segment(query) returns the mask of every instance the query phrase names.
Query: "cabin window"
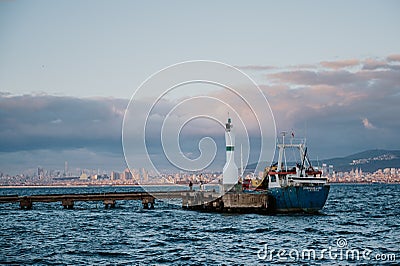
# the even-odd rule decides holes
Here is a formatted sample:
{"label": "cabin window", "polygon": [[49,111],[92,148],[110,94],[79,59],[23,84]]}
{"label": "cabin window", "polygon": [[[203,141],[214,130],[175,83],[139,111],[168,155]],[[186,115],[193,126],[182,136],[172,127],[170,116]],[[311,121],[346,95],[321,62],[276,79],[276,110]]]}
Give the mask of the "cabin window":
{"label": "cabin window", "polygon": [[272,182],[276,182],[276,177],[277,176],[274,175],[270,176],[271,183]]}

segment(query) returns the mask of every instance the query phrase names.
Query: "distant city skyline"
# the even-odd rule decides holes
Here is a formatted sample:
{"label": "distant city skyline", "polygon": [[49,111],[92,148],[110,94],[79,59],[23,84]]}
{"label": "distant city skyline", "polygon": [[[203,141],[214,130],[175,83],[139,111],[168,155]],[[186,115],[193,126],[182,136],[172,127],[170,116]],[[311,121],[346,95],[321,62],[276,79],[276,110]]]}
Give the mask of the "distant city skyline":
{"label": "distant city skyline", "polygon": [[[38,167],[37,173],[29,174],[28,173],[15,175],[11,175],[0,173],[0,186],[5,187],[22,186],[20,187],[61,186],[114,186],[155,185],[167,185],[188,186],[191,181],[194,185],[205,184],[212,185],[219,184],[222,180],[223,174],[220,172],[204,172],[200,173],[180,172],[163,173],[159,175],[154,173],[148,172],[144,169],[126,169],[122,171],[112,171],[109,173],[104,172],[100,173],[95,170],[82,169],[80,174],[68,175],[61,174],[60,171],[51,171]],[[400,184],[400,168],[393,168],[388,167],[371,172],[365,171],[357,167],[349,171],[335,171],[332,165],[323,164],[320,169],[323,176],[328,178],[330,183],[389,183]],[[254,181],[262,179],[264,172],[256,173],[249,173],[242,176],[241,180],[251,179]]]}
{"label": "distant city skyline", "polygon": [[[235,66],[255,80],[271,105],[278,131],[294,131],[297,137],[307,137],[311,158],[329,158],[347,155],[369,149],[400,149],[398,138],[400,105],[400,52],[399,17],[400,3],[396,1],[338,1],[326,3],[312,1],[294,2],[263,1],[248,3],[232,3],[227,1],[194,3],[175,2],[161,3],[141,3],[126,1],[63,1],[56,3],[49,1],[24,2],[20,1],[0,1],[0,92],[0,172],[18,174],[21,170],[40,167],[63,169],[66,160],[70,169],[81,167],[110,170],[126,168],[121,141],[122,120],[128,101],[138,86],[152,74],[170,65],[189,60],[206,59],[223,62]],[[194,159],[198,154],[198,142],[202,137],[209,136],[216,140],[218,151],[212,169],[221,169],[225,161],[223,131],[218,125],[209,121],[193,121],[183,133],[180,139],[184,153]],[[182,99],[193,95],[191,90],[182,90],[163,99],[161,106],[153,112],[155,118],[165,118],[165,112]],[[163,169],[169,167],[158,142],[150,138],[152,157]],[[227,99],[232,96],[218,90],[197,86],[194,91],[207,95],[218,95]],[[134,167],[141,168],[141,154],[137,154]],[[261,141],[250,131],[250,138],[256,146]],[[249,163],[255,163],[257,148],[250,156]],[[200,111],[204,106],[192,106]],[[225,109],[215,111],[225,115]],[[149,104],[144,96],[141,103]],[[202,130],[190,130],[191,126]]]}

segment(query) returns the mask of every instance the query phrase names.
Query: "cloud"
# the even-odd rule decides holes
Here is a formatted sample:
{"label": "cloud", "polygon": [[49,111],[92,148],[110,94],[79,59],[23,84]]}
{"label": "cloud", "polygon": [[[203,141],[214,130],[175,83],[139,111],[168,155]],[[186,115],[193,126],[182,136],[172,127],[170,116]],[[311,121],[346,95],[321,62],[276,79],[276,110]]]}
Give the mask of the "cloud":
{"label": "cloud", "polygon": [[65,97],[46,95],[32,95],[12,96],[8,95],[6,96],[0,96],[0,152],[13,152],[26,150],[47,149],[64,149],[83,148],[111,150],[118,150],[121,146],[121,129],[123,114],[128,100],[107,98],[89,99],[82,99],[71,97]]}
{"label": "cloud", "polygon": [[370,59],[367,59],[362,62],[363,66],[362,69],[365,70],[382,70],[395,68],[398,66],[394,66],[388,63],[388,62],[384,60]]}
{"label": "cloud", "polygon": [[51,122],[51,123],[56,124],[62,123],[62,120],[58,118],[59,119],[56,119],[52,121]]}
{"label": "cloud", "polygon": [[366,129],[375,129],[376,127],[370,122],[369,121],[367,118],[363,118],[362,121],[363,124]]}
{"label": "cloud", "polygon": [[395,61],[393,62],[400,62],[400,54],[392,54],[394,55],[390,55],[387,57],[387,61],[391,62]]}
{"label": "cloud", "polygon": [[243,66],[234,66],[242,70],[271,70],[276,69],[278,68],[274,66],[260,65],[247,65]]}
{"label": "cloud", "polygon": [[[260,87],[268,99],[275,117],[278,131],[295,129],[296,136],[307,137],[311,156],[322,158],[345,155],[358,151],[376,148],[400,149],[398,138],[400,123],[398,116],[400,112],[400,70],[394,62],[398,56],[393,55],[386,58],[341,60],[341,61],[318,62],[303,69],[302,65],[274,69],[272,74],[269,68],[258,68],[257,73],[262,75],[264,83],[260,82]],[[49,164],[60,164],[64,159],[54,154],[63,154],[67,157],[84,158],[77,161],[96,160],[103,162],[123,162],[121,139],[122,119],[129,100],[110,98],[80,98],[40,94],[36,95],[16,95],[0,92],[0,170],[6,169],[5,165],[37,164],[37,160],[28,158],[40,157]],[[215,139],[219,150],[224,145],[223,132],[221,126],[210,120],[199,120],[192,120],[182,131],[180,138],[183,152],[198,156],[198,143],[203,136],[210,136]],[[182,99],[169,100],[161,99],[150,115],[146,138],[152,158],[167,168],[169,164],[163,156],[160,134],[160,129],[166,116],[178,102],[183,103]],[[218,91],[208,92],[209,96],[220,98],[240,112],[246,124],[251,140],[256,142],[260,140],[257,134],[257,121],[237,96],[230,92]],[[190,107],[173,114],[171,126],[179,126],[180,119],[186,116],[185,110],[195,113],[201,113],[206,110],[225,118],[227,110],[224,106],[197,104],[189,101]],[[144,154],[134,154],[134,167],[142,167],[140,161]],[[217,154],[217,166],[223,164],[224,152]],[[146,106],[150,104],[147,99],[142,99],[134,104]],[[147,115],[138,112],[135,117]],[[257,159],[251,154],[251,162]],[[353,64],[358,60],[358,65]],[[113,156],[118,157],[109,160]]]}
{"label": "cloud", "polygon": [[[110,170],[122,170],[125,166],[121,141],[121,130],[123,115],[128,100],[109,98],[81,98],[46,95],[14,95],[3,92],[0,96],[0,172],[11,174],[20,174],[26,169],[34,169],[40,165],[48,169],[62,169],[63,161],[69,161],[71,167]],[[75,173],[79,173],[78,169]]]}
{"label": "cloud", "polygon": [[[315,63],[313,68],[303,69],[300,65],[298,68],[291,66],[272,73],[265,71],[264,75],[265,83],[260,86],[270,103],[276,119],[278,131],[293,129],[300,132],[296,136],[307,136],[311,153],[318,154],[319,158],[350,154],[356,151],[378,148],[400,149],[396,132],[400,131],[400,122],[397,117],[400,112],[400,82],[400,70],[393,60],[397,58],[392,55],[391,60],[379,58],[371,59],[354,59],[328,62],[331,68],[320,68],[321,64],[327,66],[326,63]],[[360,118],[369,118],[364,120],[360,124]],[[345,66],[352,66],[346,70]],[[365,128],[375,130],[361,130]]]}
{"label": "cloud", "polygon": [[350,67],[352,67],[360,64],[360,60],[356,59],[349,59],[347,60],[329,61],[323,61],[319,64],[322,66],[326,68],[335,69],[335,70]]}
{"label": "cloud", "polygon": [[305,70],[292,70],[290,71],[284,71],[276,73],[267,74],[268,78],[269,78],[278,83],[283,83],[295,85],[331,85],[336,86],[345,83],[353,82],[356,77],[353,73],[344,70],[334,71]]}
{"label": "cloud", "polygon": [[[128,101],[124,99],[104,98],[81,98],[46,95],[5,95],[0,97],[0,172],[7,170],[8,173],[16,173],[9,170],[15,169],[34,168],[39,165],[53,169],[58,169],[66,160],[78,167],[100,167],[100,169],[118,170],[124,160],[122,144],[122,123]],[[183,127],[179,140],[183,152],[199,156],[198,145],[202,137],[209,136],[216,140],[218,156],[213,165],[214,169],[222,168],[224,160],[224,131],[221,125],[209,119],[195,119]],[[167,115],[180,101],[161,99],[150,113],[146,129],[145,139],[148,153],[156,166],[165,169],[171,166],[164,155],[160,132]],[[187,106],[172,113],[172,123],[169,127],[179,128],[188,112],[196,114],[204,113],[204,104],[198,104],[188,101]],[[145,154],[139,153],[133,147],[132,157],[130,163],[132,167],[142,168]],[[216,103],[208,106],[210,113],[226,118],[226,110]],[[138,132],[127,132],[135,144],[141,145],[143,141]],[[138,106],[152,106],[148,99],[141,99],[132,103]],[[147,115],[144,113],[134,113],[134,121]],[[237,107],[245,104],[232,102]],[[225,97],[227,93],[220,95]]]}

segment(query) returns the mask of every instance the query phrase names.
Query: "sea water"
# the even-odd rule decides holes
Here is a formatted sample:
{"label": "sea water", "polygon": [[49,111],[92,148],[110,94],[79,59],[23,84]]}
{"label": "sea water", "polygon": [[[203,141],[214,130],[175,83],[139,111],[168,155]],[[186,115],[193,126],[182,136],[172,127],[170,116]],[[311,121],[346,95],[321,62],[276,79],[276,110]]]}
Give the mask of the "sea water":
{"label": "sea water", "polygon": [[[332,184],[330,193],[324,209],[318,214],[261,215],[257,214],[231,214],[209,213],[184,210],[170,201],[158,201],[154,210],[143,210],[140,201],[118,201],[115,209],[105,209],[101,202],[76,202],[73,210],[65,210],[59,202],[51,203],[34,203],[32,210],[20,210],[18,203],[0,204],[0,264],[79,265],[105,264],[112,265],[241,265],[292,264],[307,265],[390,264],[397,265],[400,261],[400,185],[388,184],[340,185]],[[18,195],[141,191],[141,187],[90,187],[88,188],[32,188],[16,189],[6,188],[0,189],[0,195]]]}

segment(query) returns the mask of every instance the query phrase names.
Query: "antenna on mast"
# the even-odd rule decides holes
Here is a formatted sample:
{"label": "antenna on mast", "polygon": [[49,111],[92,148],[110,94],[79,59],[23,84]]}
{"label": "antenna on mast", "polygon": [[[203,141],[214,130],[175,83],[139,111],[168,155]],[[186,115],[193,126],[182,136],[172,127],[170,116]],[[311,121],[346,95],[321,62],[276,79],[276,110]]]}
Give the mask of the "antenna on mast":
{"label": "antenna on mast", "polygon": [[307,135],[307,120],[305,120],[305,127],[304,131],[305,129],[304,141],[304,145],[306,145]]}

